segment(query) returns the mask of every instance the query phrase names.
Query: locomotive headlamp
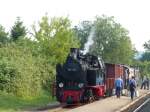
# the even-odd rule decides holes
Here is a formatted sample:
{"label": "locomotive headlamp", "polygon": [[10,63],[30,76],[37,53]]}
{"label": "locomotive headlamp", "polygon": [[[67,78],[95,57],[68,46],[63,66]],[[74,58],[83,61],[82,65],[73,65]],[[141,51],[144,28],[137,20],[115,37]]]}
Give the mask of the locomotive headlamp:
{"label": "locomotive headlamp", "polygon": [[83,83],[79,83],[78,86],[80,88],[81,88],[85,85]]}
{"label": "locomotive headlamp", "polygon": [[59,83],[59,87],[61,88],[65,85],[62,83],[63,82]]}

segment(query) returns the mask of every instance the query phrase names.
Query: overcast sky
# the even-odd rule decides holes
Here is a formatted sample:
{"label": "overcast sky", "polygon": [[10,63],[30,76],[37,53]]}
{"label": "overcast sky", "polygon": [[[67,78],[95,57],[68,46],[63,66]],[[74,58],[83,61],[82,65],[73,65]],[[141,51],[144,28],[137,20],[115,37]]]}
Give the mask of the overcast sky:
{"label": "overcast sky", "polygon": [[6,28],[7,32],[13,24],[17,16],[20,16],[24,22],[25,25],[29,27],[34,23],[32,22],[37,22],[47,12],[50,17],[57,16],[68,16],[71,21],[72,21],[74,25],[79,23],[80,21],[87,20],[93,20],[96,15],[100,15],[104,14],[108,16],[114,16],[116,21],[122,24],[122,26],[129,30],[129,35],[131,38],[132,42],[135,46],[137,50],[142,51],[143,51],[143,46],[142,46],[146,41],[150,40],[150,0],[0,0],[0,24],[4,26]]}

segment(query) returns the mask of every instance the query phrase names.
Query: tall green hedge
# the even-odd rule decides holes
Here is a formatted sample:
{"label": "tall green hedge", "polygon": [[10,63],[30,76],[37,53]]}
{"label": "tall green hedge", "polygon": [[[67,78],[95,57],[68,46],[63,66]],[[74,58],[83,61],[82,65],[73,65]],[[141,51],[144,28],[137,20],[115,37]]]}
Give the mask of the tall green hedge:
{"label": "tall green hedge", "polygon": [[54,69],[48,61],[40,55],[35,55],[36,53],[32,51],[37,48],[36,47],[26,46],[27,47],[23,46],[27,44],[25,44],[21,46],[19,42],[19,46],[17,43],[12,43],[8,45],[0,48],[0,90],[15,94],[15,95],[23,97],[28,97],[38,95],[43,87],[44,86],[50,86],[45,84],[47,84],[47,81],[51,81],[53,79],[54,75]]}

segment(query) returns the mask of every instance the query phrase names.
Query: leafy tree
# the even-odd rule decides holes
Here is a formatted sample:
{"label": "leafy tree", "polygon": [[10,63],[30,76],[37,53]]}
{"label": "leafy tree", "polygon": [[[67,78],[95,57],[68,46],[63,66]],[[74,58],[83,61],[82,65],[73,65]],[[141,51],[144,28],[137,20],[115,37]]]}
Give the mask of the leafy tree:
{"label": "leafy tree", "polygon": [[144,61],[150,61],[150,39],[147,43],[146,41],[144,45],[143,44],[145,51],[142,55],[141,59],[139,60]]}
{"label": "leafy tree", "polygon": [[4,27],[0,25],[0,44],[3,43],[4,43],[8,42],[9,38],[8,40],[8,33],[6,33],[4,28],[2,28]]}
{"label": "leafy tree", "polygon": [[46,85],[48,79],[50,82],[53,78],[54,80],[54,69],[51,65],[47,60],[46,58],[41,57],[40,53],[38,56],[38,50],[37,43],[34,42],[28,39],[19,39],[18,41],[14,43],[14,42],[9,43],[7,46],[2,46],[0,49],[0,91],[4,91],[8,93],[11,93],[17,96],[24,97],[32,97],[36,95],[39,95],[45,85],[48,86],[50,85]]}
{"label": "leafy tree", "polygon": [[150,39],[147,43],[146,41],[144,45],[143,44],[144,48],[148,51],[150,51]]}
{"label": "leafy tree", "polygon": [[93,36],[94,44],[92,46],[90,51],[96,55],[101,56],[105,61],[106,62],[115,63],[130,64],[134,56],[134,52],[130,38],[128,35],[128,31],[124,28],[118,23],[115,22],[113,17],[109,17],[103,16],[101,17],[96,17],[96,21],[95,19],[94,24],[95,34]]}
{"label": "leafy tree", "polygon": [[146,76],[150,77],[150,39],[147,43],[146,41],[144,45],[143,44],[145,51],[146,52],[144,52],[139,60],[138,66],[140,67],[140,70],[142,77],[145,76]]}
{"label": "leafy tree", "polygon": [[74,27],[74,30],[76,35],[80,41],[81,45],[81,49],[84,49],[84,46],[87,41],[89,35],[93,24],[92,23],[91,21],[84,21],[82,22],[77,26]]}
{"label": "leafy tree", "polygon": [[141,59],[139,60],[144,61],[150,61],[150,52],[146,51],[148,52],[144,52],[142,55]]}
{"label": "leafy tree", "polygon": [[149,61],[145,61],[143,62],[139,62],[138,65],[140,69],[140,73],[142,77],[145,76],[146,76],[150,77],[150,62]]}
{"label": "leafy tree", "polygon": [[33,26],[34,34],[34,36],[39,43],[39,49],[41,49],[41,53],[44,53],[49,59],[53,64],[54,65],[56,65],[56,63],[63,63],[66,58],[71,47],[79,47],[79,43],[71,27],[71,23],[69,19],[67,18],[59,17],[61,18],[56,18],[56,17],[49,19],[48,16],[44,16],[39,23],[39,28],[38,32],[34,24]]}
{"label": "leafy tree", "polygon": [[17,17],[17,19],[14,25],[11,30],[11,37],[14,41],[17,40],[18,40],[18,38],[22,37],[23,39],[24,35],[25,37],[27,33],[27,29],[26,29],[24,25],[23,27],[23,23],[20,19],[20,17]]}

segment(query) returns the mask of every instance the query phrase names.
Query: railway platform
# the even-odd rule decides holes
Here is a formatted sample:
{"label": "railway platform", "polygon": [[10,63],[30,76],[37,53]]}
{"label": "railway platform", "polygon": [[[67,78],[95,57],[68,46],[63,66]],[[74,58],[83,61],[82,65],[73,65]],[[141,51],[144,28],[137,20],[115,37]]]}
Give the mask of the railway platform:
{"label": "railway platform", "polygon": [[66,111],[64,112],[121,112],[131,105],[136,102],[138,102],[138,101],[142,96],[143,98],[146,94],[150,94],[150,90],[140,90],[139,88],[138,92],[139,90],[139,95],[138,97],[134,97],[136,98],[132,101],[129,96],[121,96],[120,98],[116,98],[116,96],[114,96],[103,99],[94,102],[80,107]]}

